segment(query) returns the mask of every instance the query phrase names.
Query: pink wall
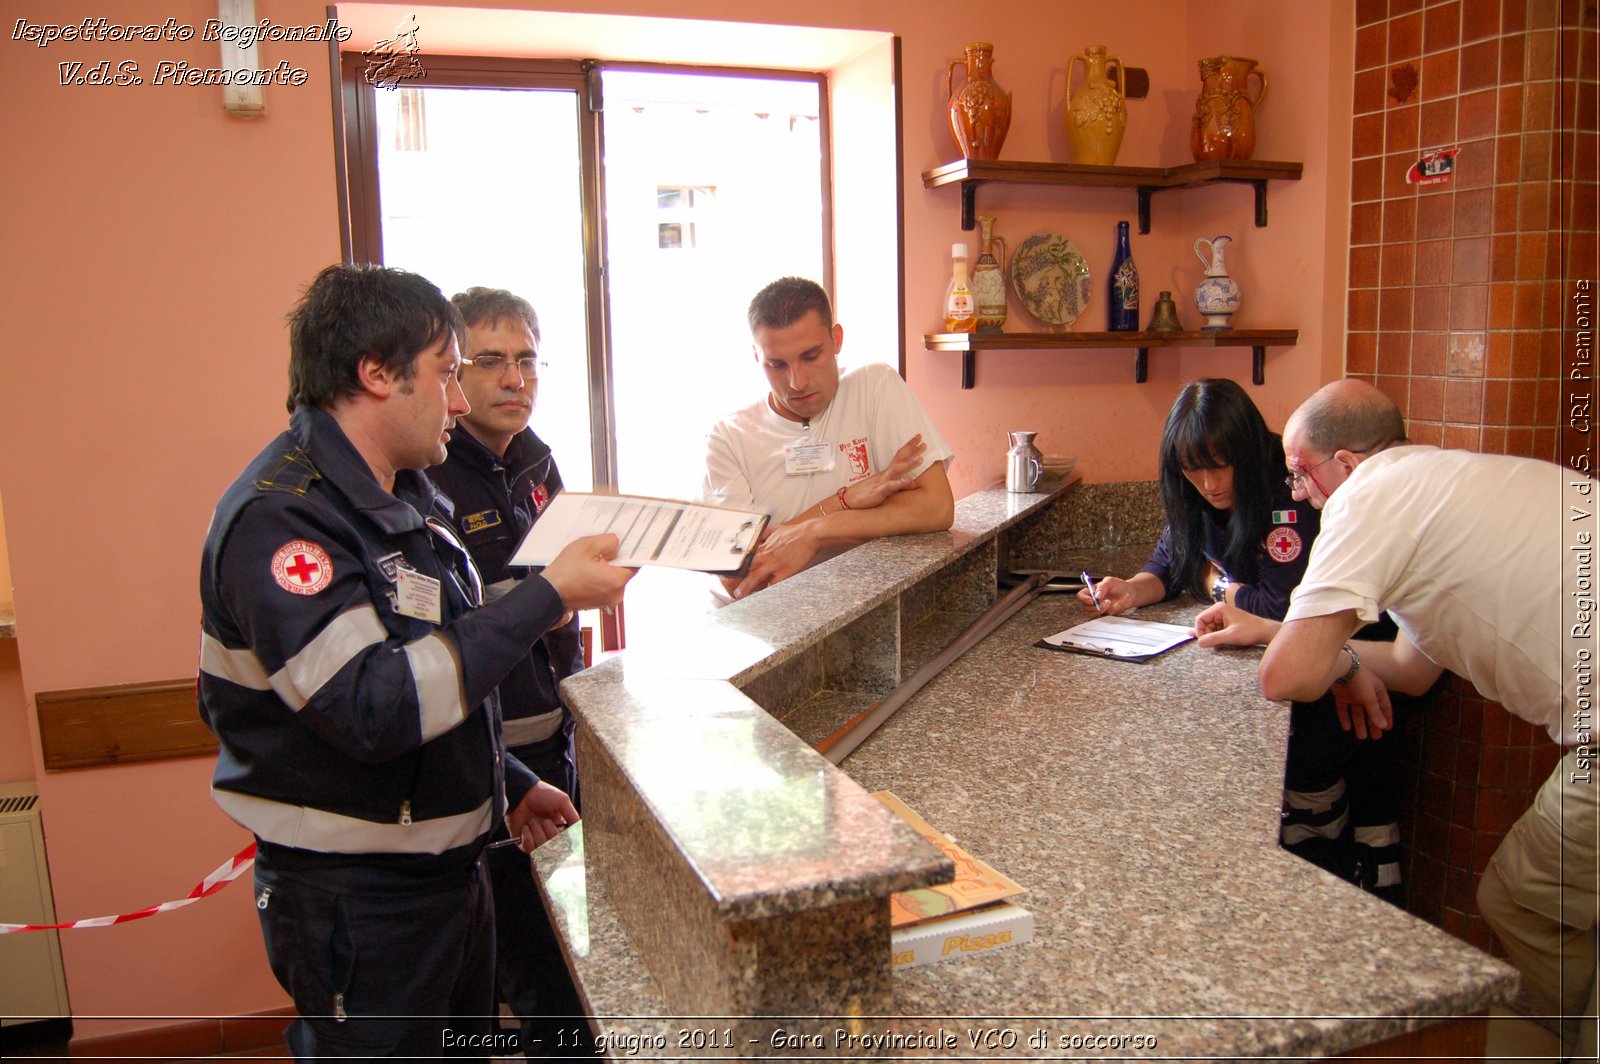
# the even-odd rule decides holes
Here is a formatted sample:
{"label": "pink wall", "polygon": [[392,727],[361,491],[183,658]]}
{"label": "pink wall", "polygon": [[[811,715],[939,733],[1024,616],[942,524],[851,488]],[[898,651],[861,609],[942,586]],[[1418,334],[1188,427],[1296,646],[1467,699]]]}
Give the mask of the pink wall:
{"label": "pink wall", "polygon": [[[26,724],[33,774],[39,776],[58,911],[65,917],[101,915],[178,896],[248,839],[208,801],[208,759],[44,774],[29,704],[36,691],[193,676],[197,635],[196,561],[212,505],[226,483],[284,420],[284,314],[305,281],[339,254],[326,58],[315,44],[263,45],[268,62],[287,59],[311,72],[305,87],[268,89],[266,118],[242,122],[223,113],[217,88],[57,86],[57,62],[178,59],[214,65],[214,44],[30,46],[7,37],[0,61],[0,95],[25,104],[3,110],[0,132],[13,147],[10,196],[7,292],[12,355],[0,404],[0,464],[18,617],[20,665],[0,658],[0,741]],[[998,80],[1015,94],[1017,114],[1003,158],[1065,160],[1061,101],[1067,57],[1096,42],[1152,74],[1151,98],[1134,103],[1121,163],[1182,163],[1200,56],[1226,51],[1256,56],[1273,79],[1256,156],[1305,162],[1306,180],[1272,189],[1272,227],[1253,229],[1249,193],[1231,186],[1156,197],[1156,232],[1134,242],[1148,302],[1165,286],[1184,304],[1200,271],[1188,247],[1198,235],[1233,234],[1246,323],[1301,328],[1300,348],[1269,353],[1267,387],[1251,390],[1273,424],[1342,365],[1339,313],[1343,306],[1343,215],[1348,136],[1328,137],[1328,115],[1349,100],[1349,0],[1321,8],[1254,0],[1180,6],[1159,0],[1067,9],[1049,0],[975,9],[953,0],[816,0],[785,20],[897,33],[904,39],[908,376],[958,452],[958,494],[997,480],[1006,428],[1035,428],[1047,450],[1076,453],[1092,481],[1152,477],[1159,425],[1181,381],[1198,375],[1246,376],[1247,351],[1153,353],[1150,383],[1133,385],[1131,352],[981,354],[975,391],[959,390],[959,357],[922,350],[946,279],[949,243],[961,237],[954,190],[923,190],[919,172],[956,157],[944,125],[943,65],[974,38],[995,42]],[[226,1015],[275,1008],[285,1003],[264,962],[247,885],[148,922],[63,935],[69,990],[78,1016]],[[980,191],[980,203],[1010,240],[1050,227],[1076,239],[1100,279],[1109,263],[1115,221],[1135,216],[1131,192]],[[69,3],[32,3],[26,17],[39,23],[97,16],[198,25],[216,12],[209,0],[142,0],[103,11]],[[258,0],[258,15],[282,23],[319,23],[321,0]],[[747,19],[746,7],[723,0],[680,0],[672,13],[687,18]],[[563,0],[566,10],[661,15],[659,2]],[[150,1024],[108,1019],[85,1034]],[[1099,299],[1084,326],[1100,328]],[[62,336],[89,346],[61,351]]]}
{"label": "pink wall", "polygon": [[[1199,324],[1191,293],[1202,272],[1191,248],[1197,236],[1233,235],[1230,266],[1246,292],[1239,324],[1301,329],[1298,348],[1269,350],[1266,386],[1251,391],[1270,423],[1278,427],[1307,394],[1342,371],[1353,0],[1290,6],[1269,0],[1230,0],[1207,4],[1144,0],[1070,10],[1044,0],[981,8],[951,0],[882,0],[868,7],[845,0],[820,0],[801,9],[755,15],[725,0],[677,0],[670,14],[687,19],[754,21],[763,17],[814,26],[891,32],[903,38],[907,376],[958,454],[952,479],[960,495],[1000,480],[1006,430],[1032,427],[1046,450],[1077,454],[1085,478],[1098,481],[1153,477],[1155,448],[1127,447],[1128,438],[1155,438],[1181,383],[1198,376],[1249,377],[1249,350],[1152,352],[1150,382],[1133,388],[1132,351],[980,353],[977,389],[959,389],[960,355],[925,351],[920,336],[935,329],[954,240],[976,240],[960,230],[956,190],[924,190],[919,174],[959,156],[946,126],[945,64],[974,39],[995,44],[995,78],[1014,96],[1014,117],[1002,159],[1070,161],[1062,126],[1068,59],[1096,42],[1151,74],[1150,96],[1129,104],[1129,128],[1118,163],[1153,166],[1187,163],[1189,123],[1199,85],[1197,59],[1222,52],[1254,56],[1273,80],[1263,109],[1255,158],[1304,162],[1303,181],[1273,184],[1271,227],[1253,228],[1251,195],[1244,186],[1222,186],[1156,196],[1153,232],[1133,242],[1149,305],[1160,287],[1172,290],[1186,325]],[[988,186],[978,193],[981,212],[999,215],[998,231],[1013,244],[1044,228],[1063,233],[1079,245],[1100,282],[1110,266],[1116,221],[1137,217],[1131,190],[1053,190]],[[564,12],[661,16],[663,8],[650,0],[563,0]],[[1079,324],[1085,331],[1104,328],[1103,289],[1097,286],[1095,303]],[[531,9],[527,0],[479,0],[474,8]],[[1010,329],[1028,328],[1030,320],[1012,298]]]}
{"label": "pink wall", "polygon": [[[1160,289],[1171,289],[1186,327],[1199,325],[1192,292],[1203,270],[1191,247],[1198,236],[1232,235],[1229,266],[1245,292],[1237,323],[1301,329],[1298,348],[1269,350],[1265,387],[1249,389],[1269,422],[1279,428],[1293,407],[1339,368],[1341,337],[1327,331],[1328,309],[1343,306],[1342,273],[1330,273],[1323,252],[1331,235],[1325,124],[1331,85],[1349,77],[1327,66],[1335,20],[1325,7],[1242,1],[1220,4],[1132,3],[1078,6],[1056,32],[1042,32],[1035,18],[998,28],[989,8],[967,25],[905,41],[908,333],[930,332],[947,274],[948,244],[959,237],[954,189],[923,190],[919,173],[957,156],[945,127],[940,69],[968,38],[993,40],[997,79],[1014,94],[1016,113],[1002,159],[1070,161],[1061,124],[1066,62],[1088,45],[1102,43],[1130,65],[1148,68],[1152,82],[1149,98],[1128,103],[1129,127],[1117,162],[1128,165],[1174,165],[1189,161],[1188,130],[1199,83],[1196,60],[1226,52],[1257,57],[1272,82],[1259,118],[1256,158],[1304,162],[1305,180],[1271,186],[1271,227],[1253,228],[1253,198],[1243,185],[1164,193],[1154,197],[1152,233],[1132,242],[1147,309]],[[1173,397],[1184,381],[1204,375],[1249,380],[1249,351],[1152,351],[1149,383],[1134,386],[1131,351],[979,353],[976,390],[959,390],[959,356],[914,349],[908,376],[958,453],[955,479],[959,494],[998,481],[1007,429],[1035,429],[1044,451],[1078,454],[1085,479],[1103,481],[1154,477],[1156,440]],[[1032,190],[986,186],[977,193],[981,212],[998,214],[997,228],[1014,245],[1041,228],[1059,232],[1075,241],[1094,271],[1095,299],[1078,325],[1088,330],[1104,329],[1103,279],[1109,270],[1117,220],[1136,220],[1135,197],[1127,190]],[[1030,328],[1014,298],[1008,328]]]}
{"label": "pink wall", "polygon": [[[0,394],[0,460],[25,692],[194,676],[198,636],[197,558],[212,507],[222,488],[284,421],[284,312],[313,271],[339,256],[326,54],[311,44],[265,46],[265,55],[308,68],[309,85],[268,90],[268,116],[249,123],[224,114],[219,87],[59,87],[57,63],[131,60],[148,79],[161,58],[215,66],[215,43],[29,45],[6,34],[0,65],[0,96],[18,103],[0,115],[0,139],[13,146],[8,174],[7,381]],[[27,713],[59,915],[100,916],[182,896],[205,874],[250,840],[208,800],[209,759],[46,774],[38,766],[37,732]],[[78,1015],[147,1016],[238,1013],[276,1007],[285,1001],[266,967],[247,882],[177,913],[116,927],[62,935],[70,999]],[[86,16],[198,26],[217,13],[211,0],[163,0],[119,5],[31,4],[10,13],[37,22],[80,20]],[[321,2],[260,0],[257,15],[284,22],[320,22]],[[136,1022],[109,1021],[78,1030],[101,1034]]]}
{"label": "pink wall", "polygon": [[31,741],[28,723],[27,703],[23,696],[21,669],[18,642],[13,639],[0,640],[0,782],[27,780],[35,776],[33,757],[30,752]]}

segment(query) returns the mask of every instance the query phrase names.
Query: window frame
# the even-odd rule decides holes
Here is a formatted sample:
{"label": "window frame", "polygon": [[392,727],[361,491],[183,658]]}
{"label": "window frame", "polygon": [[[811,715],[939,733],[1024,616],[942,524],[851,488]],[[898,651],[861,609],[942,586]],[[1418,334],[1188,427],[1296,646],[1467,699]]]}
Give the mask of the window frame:
{"label": "window frame", "polygon": [[[602,73],[607,70],[809,81],[818,86],[823,277],[818,280],[835,305],[831,111],[828,78],[826,72],[663,63],[417,54],[427,79],[411,87],[527,89],[557,89],[577,92],[580,104],[581,202],[587,326],[592,472],[596,487],[618,483],[609,290],[606,278]],[[346,263],[382,263],[382,215],[379,194],[376,104],[377,87],[366,81],[366,59],[359,51],[339,53],[340,91],[335,94],[335,123],[342,255]],[[902,344],[900,373],[905,374]]]}
{"label": "window frame", "polygon": [[[589,61],[516,59],[500,57],[418,55],[427,79],[411,88],[553,89],[575,92],[579,105],[579,151],[583,158],[580,185],[586,314],[592,472],[595,485],[615,483],[616,470],[611,393],[607,292],[603,279],[604,217],[599,168],[600,154],[597,64]],[[341,56],[342,142],[346,164],[341,168],[342,248],[347,263],[382,263],[382,217],[379,187],[375,87],[364,79],[365,58],[358,52],[342,52]]]}

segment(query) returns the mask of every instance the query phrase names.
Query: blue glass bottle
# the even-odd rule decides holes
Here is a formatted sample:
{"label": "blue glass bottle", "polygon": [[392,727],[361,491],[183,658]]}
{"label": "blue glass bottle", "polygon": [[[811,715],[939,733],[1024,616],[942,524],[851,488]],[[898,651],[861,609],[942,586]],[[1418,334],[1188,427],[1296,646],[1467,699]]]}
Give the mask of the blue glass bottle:
{"label": "blue glass bottle", "polygon": [[1139,285],[1138,272],[1131,254],[1128,221],[1120,221],[1117,227],[1117,245],[1108,288],[1108,331],[1139,331]]}

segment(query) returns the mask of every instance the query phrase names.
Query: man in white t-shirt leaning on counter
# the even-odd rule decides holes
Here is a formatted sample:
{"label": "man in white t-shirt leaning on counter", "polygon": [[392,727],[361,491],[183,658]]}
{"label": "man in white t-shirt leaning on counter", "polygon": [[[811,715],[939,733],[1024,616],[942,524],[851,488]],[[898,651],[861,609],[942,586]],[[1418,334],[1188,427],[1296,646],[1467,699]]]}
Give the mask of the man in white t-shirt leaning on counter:
{"label": "man in white t-shirt leaning on counter", "polygon": [[[1342,722],[1375,739],[1390,726],[1385,687],[1421,694],[1447,667],[1519,717],[1545,729],[1567,752],[1488,862],[1477,891],[1478,906],[1521,972],[1538,1010],[1561,1017],[1564,1051],[1594,1054],[1597,893],[1597,778],[1594,768],[1594,720],[1578,669],[1567,667],[1582,631],[1569,631],[1563,619],[1563,567],[1568,543],[1584,543],[1567,526],[1588,514],[1573,514],[1565,504],[1569,486],[1587,500],[1595,499],[1593,479],[1549,462],[1411,445],[1394,402],[1364,381],[1340,380],[1319,390],[1290,417],[1283,437],[1295,495],[1324,510],[1320,533],[1281,627],[1219,605],[1197,619],[1201,645],[1269,643],[1258,670],[1263,694],[1272,699],[1309,698],[1335,684]],[[1347,641],[1384,609],[1401,629],[1393,644]]]}
{"label": "man in white t-shirt leaning on counter", "polygon": [[854,546],[882,536],[946,530],[953,522],[954,506],[946,468],[954,455],[898,373],[883,364],[868,364],[841,374],[837,358],[844,337],[824,290],[813,281],[787,276],[767,286],[751,301],[748,314],[755,358],[765,373],[770,391],[762,400],[719,421],[708,434],[703,498],[709,503],[767,511],[773,520],[745,576],[724,578],[723,583],[734,599],[741,598]]}

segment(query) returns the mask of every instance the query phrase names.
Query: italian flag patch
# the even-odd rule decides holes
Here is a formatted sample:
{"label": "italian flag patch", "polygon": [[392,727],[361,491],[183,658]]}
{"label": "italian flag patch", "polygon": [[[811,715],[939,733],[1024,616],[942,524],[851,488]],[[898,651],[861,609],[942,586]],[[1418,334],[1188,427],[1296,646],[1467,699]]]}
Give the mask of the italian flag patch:
{"label": "italian flag patch", "polygon": [[1280,510],[1272,512],[1271,523],[1277,525],[1297,523],[1297,511],[1293,510]]}

